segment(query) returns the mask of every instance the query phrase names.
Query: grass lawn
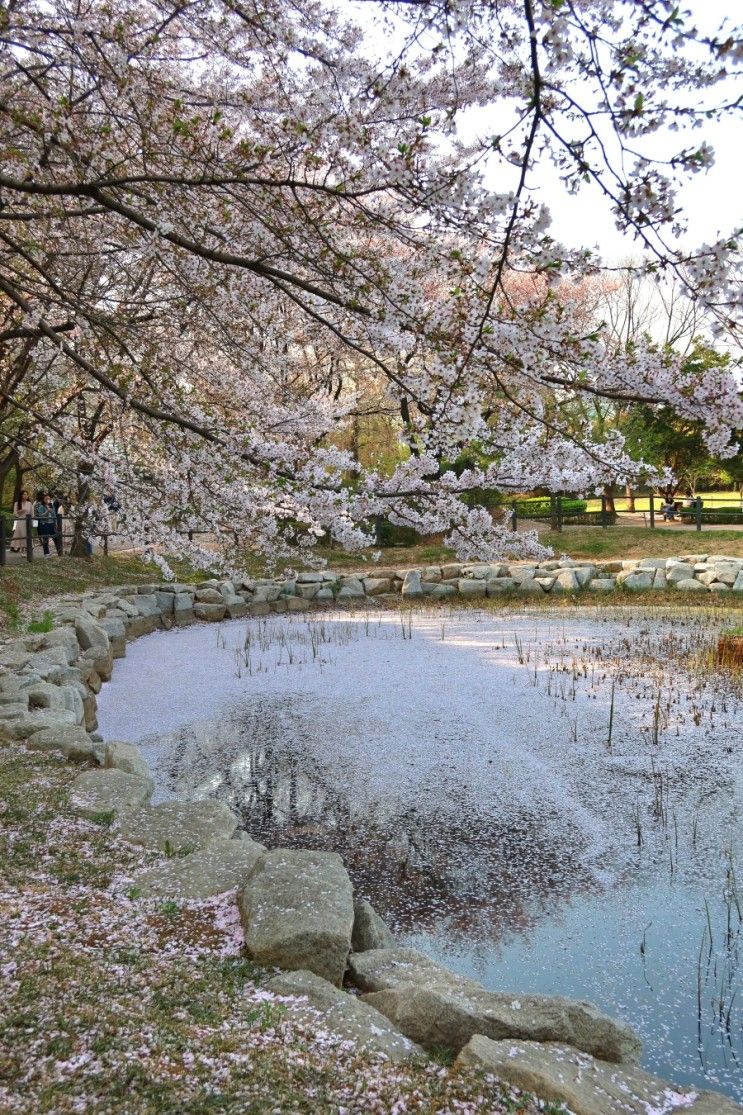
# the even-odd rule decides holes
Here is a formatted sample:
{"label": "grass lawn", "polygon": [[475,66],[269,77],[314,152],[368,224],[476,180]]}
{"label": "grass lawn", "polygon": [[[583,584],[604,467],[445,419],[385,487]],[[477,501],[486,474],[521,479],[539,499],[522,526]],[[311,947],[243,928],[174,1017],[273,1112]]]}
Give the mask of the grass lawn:
{"label": "grass lawn", "polygon": [[[540,541],[554,550],[557,557],[563,554],[576,559],[623,559],[670,556],[685,553],[714,553],[743,557],[743,531],[728,530],[693,532],[671,527],[651,529],[640,527],[628,527],[619,525],[605,529],[598,527],[565,527],[561,533],[549,531],[540,533]],[[362,557],[333,550],[317,551],[325,556],[331,569],[346,570],[378,567],[387,568],[433,565],[456,560],[452,550],[440,544],[423,542],[416,546],[382,549],[378,563],[371,562],[371,549]]]}
{"label": "grass lawn", "polygon": [[[144,563],[135,556],[127,555],[105,557],[97,555],[89,559],[68,557],[25,562],[0,569],[0,632],[12,634],[24,629],[30,614],[39,619],[43,614],[45,601],[55,596],[83,592],[116,585],[158,582],[162,580],[162,575],[157,565]],[[189,580],[198,580],[207,577],[204,573],[196,574],[186,566],[174,562],[174,567],[179,577]]]}
{"label": "grass lawn", "polygon": [[[736,490],[709,492],[700,490],[696,495],[701,498],[707,509],[721,509],[726,506],[738,510],[743,509],[741,493]],[[650,497],[647,495],[635,497],[635,512],[640,513],[649,511]],[[601,497],[586,499],[588,511],[600,511],[602,506]],[[627,511],[628,502],[625,497],[615,496],[614,502],[617,512]],[[656,514],[660,512],[662,497],[656,494],[655,499]],[[684,496],[680,494],[676,497],[683,500]]]}
{"label": "grass lawn", "polygon": [[263,1115],[268,1112],[368,1115],[396,1112],[533,1115],[551,1110],[484,1079],[481,1074],[427,1059],[405,1066],[388,1065],[328,1037],[301,1028],[261,985],[266,977],[244,955],[234,895],[189,902],[138,899],[133,877],[156,857],[120,840],[103,817],[100,824],[76,819],[65,810],[68,787],[77,770],[55,759],[7,746],[0,753],[0,967],[3,974],[3,999],[0,1014],[0,1110],[17,1115],[101,1115],[120,1112],[130,1115]]}

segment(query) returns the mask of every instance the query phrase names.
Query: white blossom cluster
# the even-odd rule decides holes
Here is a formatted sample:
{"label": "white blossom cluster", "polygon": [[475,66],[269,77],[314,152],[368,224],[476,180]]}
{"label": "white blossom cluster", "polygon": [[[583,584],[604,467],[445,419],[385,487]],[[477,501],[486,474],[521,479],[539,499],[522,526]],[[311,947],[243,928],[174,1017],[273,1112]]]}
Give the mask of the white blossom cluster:
{"label": "white blossom cluster", "polygon": [[[570,190],[589,180],[600,186],[620,225],[634,232],[653,267],[682,276],[689,296],[706,306],[720,335],[737,328],[740,313],[739,248],[735,233],[692,254],[672,249],[684,175],[702,173],[715,159],[707,140],[683,143],[676,158],[657,166],[644,142],[662,127],[688,130],[725,111],[725,83],[740,57],[735,34],[701,35],[667,0],[520,0],[368,4],[363,28],[320,0],[236,4],[207,0],[176,7],[158,0],[121,0],[114,15],[103,0],[20,0],[4,11],[0,51],[9,110],[0,120],[0,411],[5,442],[66,475],[80,497],[108,515],[101,497],[112,492],[125,508],[127,529],[156,554],[160,546],[210,564],[214,554],[184,540],[186,530],[209,533],[232,561],[247,544],[278,560],[299,552],[309,560],[325,531],[349,550],[369,545],[376,516],[446,534],[460,555],[536,554],[538,545],[460,498],[473,487],[579,491],[649,473],[627,454],[620,435],[597,438],[590,421],[576,424],[571,404],[602,398],[665,405],[706,424],[710,451],[732,455],[743,411],[736,380],[726,368],[693,369],[647,342],[618,353],[563,292],[600,267],[588,251],[567,250],[552,234],[548,209],[529,193],[537,160],[551,157]],[[401,449],[396,469],[363,471],[343,439],[361,402],[352,380],[359,368],[377,379],[380,412],[395,416]],[[473,443],[491,464],[456,475],[448,463]],[[456,122],[473,108],[486,123],[465,143]]]}

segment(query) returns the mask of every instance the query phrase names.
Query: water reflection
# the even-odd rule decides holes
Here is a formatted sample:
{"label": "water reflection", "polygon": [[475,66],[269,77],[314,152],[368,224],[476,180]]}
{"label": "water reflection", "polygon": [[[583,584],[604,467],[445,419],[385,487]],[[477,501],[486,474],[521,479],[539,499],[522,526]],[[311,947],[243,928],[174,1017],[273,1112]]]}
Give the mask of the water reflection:
{"label": "water reflection", "polygon": [[265,844],[339,851],[359,891],[368,897],[398,932],[439,931],[444,925],[450,938],[486,955],[507,928],[532,926],[544,910],[552,911],[571,895],[596,892],[598,881],[582,853],[588,853],[586,834],[560,815],[554,805],[541,813],[522,804],[516,809],[490,811],[483,804],[483,787],[447,781],[443,773],[422,772],[402,795],[375,792],[364,769],[349,761],[326,763],[319,743],[328,723],[328,710],[308,707],[307,697],[261,697],[230,706],[228,719],[216,725],[185,728],[157,740],[157,771],[160,782],[176,797],[219,796],[239,814],[248,833]]}

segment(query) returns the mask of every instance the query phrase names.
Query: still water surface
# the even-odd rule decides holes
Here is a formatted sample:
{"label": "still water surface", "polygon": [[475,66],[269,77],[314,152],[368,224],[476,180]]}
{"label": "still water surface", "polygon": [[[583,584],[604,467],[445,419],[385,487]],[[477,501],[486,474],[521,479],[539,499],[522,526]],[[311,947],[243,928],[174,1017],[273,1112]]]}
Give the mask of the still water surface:
{"label": "still water surface", "polygon": [[238,811],[251,834],[268,844],[331,848],[342,854],[359,892],[369,897],[400,938],[494,989],[584,997],[634,1025],[644,1037],[646,1067],[680,1084],[706,1085],[743,1099],[743,1016],[737,996],[741,919],[736,873],[741,841],[743,701],[727,678],[716,677],[704,655],[718,628],[713,617],[607,611],[504,616],[472,612],[417,614],[402,623],[399,614],[271,618],[152,635],[131,645],[98,700],[103,737],[140,741],[156,778],[159,798],[218,796]]}

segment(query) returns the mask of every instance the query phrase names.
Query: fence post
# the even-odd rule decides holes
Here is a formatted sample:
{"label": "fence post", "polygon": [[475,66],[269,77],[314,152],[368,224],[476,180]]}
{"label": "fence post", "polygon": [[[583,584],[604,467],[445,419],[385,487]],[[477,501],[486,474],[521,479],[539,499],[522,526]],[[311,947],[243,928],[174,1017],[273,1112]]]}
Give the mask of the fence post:
{"label": "fence post", "polygon": [[0,566],[5,566],[6,562],[6,521],[4,515],[0,515]]}
{"label": "fence post", "polygon": [[606,495],[602,493],[601,500],[601,522],[602,528],[606,529],[608,526],[607,503]]}
{"label": "fence post", "polygon": [[187,535],[189,542],[193,542],[193,531],[194,530],[190,529],[187,531]]}
{"label": "fence post", "polygon": [[563,526],[563,519],[562,496],[561,494],[558,494],[556,498],[557,510],[557,526],[558,532],[562,532]]}
{"label": "fence post", "polygon": [[696,529],[698,533],[702,530],[702,500],[698,496],[695,501],[695,507]]}
{"label": "fence post", "polygon": [[511,508],[511,527],[514,532],[517,528],[517,508],[515,502]]}
{"label": "fence post", "polygon": [[650,523],[650,528],[654,530],[655,524],[655,518],[654,495],[654,491],[651,490],[650,495],[649,501]]}
{"label": "fence post", "polygon": [[63,518],[61,514],[57,512],[56,519],[56,534],[54,540],[55,548],[57,552],[58,556],[62,556],[64,548],[63,535]]}
{"label": "fence post", "polygon": [[26,515],[26,554],[28,563],[33,561],[33,519],[31,515]]}
{"label": "fence post", "polygon": [[103,534],[103,553],[106,558],[108,556],[109,548],[108,550],[109,544],[108,542],[109,536],[107,532]]}

